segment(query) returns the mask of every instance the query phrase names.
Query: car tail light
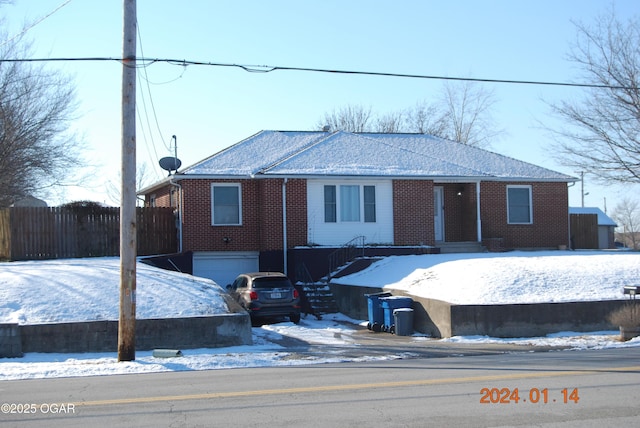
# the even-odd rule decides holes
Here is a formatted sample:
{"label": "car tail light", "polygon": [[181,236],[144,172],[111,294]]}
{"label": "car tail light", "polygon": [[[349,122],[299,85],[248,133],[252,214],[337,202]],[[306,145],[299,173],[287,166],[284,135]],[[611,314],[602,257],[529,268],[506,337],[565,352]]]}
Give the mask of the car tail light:
{"label": "car tail light", "polygon": [[251,291],[249,295],[251,300],[253,301],[254,300],[258,300],[258,293],[255,291]]}
{"label": "car tail light", "polygon": [[299,298],[299,294],[298,290],[294,288],[293,293],[293,298],[295,299]]}

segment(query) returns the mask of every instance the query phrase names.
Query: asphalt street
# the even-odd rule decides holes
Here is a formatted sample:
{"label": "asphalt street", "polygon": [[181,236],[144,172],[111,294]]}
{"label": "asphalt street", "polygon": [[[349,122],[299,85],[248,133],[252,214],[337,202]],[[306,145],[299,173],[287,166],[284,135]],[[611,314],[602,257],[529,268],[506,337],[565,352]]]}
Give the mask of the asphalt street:
{"label": "asphalt street", "polygon": [[[566,350],[507,344],[482,344],[458,343],[372,332],[363,327],[349,328],[336,333],[340,345],[315,344],[291,337],[275,335],[269,339],[286,348],[288,358],[302,360],[330,356],[350,362],[272,367],[25,380],[0,382],[0,425],[10,427],[102,427],[106,426],[151,427],[163,426],[182,427],[215,426],[342,427],[437,426],[487,427],[504,426],[581,427],[637,426],[640,417],[640,348],[596,350]],[[370,356],[380,356],[380,361],[370,361]],[[368,362],[358,362],[358,357],[367,357]]]}
{"label": "asphalt street", "polygon": [[4,402],[0,425],[10,427],[93,427],[116,426],[138,427],[259,426],[297,427],[389,427],[460,426],[465,427],[532,426],[607,427],[636,426],[640,417],[640,354],[637,348],[546,352],[499,353],[492,349],[481,355],[434,358],[421,357],[361,363],[326,364],[302,366],[159,373],[32,380],[0,382],[0,394]]}

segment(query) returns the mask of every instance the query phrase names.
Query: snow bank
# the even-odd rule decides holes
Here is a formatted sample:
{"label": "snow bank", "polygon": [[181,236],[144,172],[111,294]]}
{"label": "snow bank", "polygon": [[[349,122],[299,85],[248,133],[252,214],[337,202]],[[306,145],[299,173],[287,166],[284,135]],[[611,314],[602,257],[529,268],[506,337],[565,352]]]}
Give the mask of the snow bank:
{"label": "snow bank", "polygon": [[622,289],[624,285],[637,285],[640,281],[637,276],[640,271],[640,254],[627,252],[579,251],[555,251],[533,252],[518,251],[507,253],[456,254],[401,256],[388,257],[372,265],[363,271],[341,278],[337,282],[348,285],[377,287],[404,290],[416,296],[441,300],[456,304],[502,304],[615,300],[623,299]]}
{"label": "snow bank", "polygon": [[[0,268],[0,322],[26,324],[103,320],[117,320],[119,316],[120,283],[119,258],[108,257],[1,263]],[[138,263],[137,268],[136,307],[137,318],[169,318],[212,315],[229,312],[222,295],[227,292],[213,281],[184,274],[164,270]]]}

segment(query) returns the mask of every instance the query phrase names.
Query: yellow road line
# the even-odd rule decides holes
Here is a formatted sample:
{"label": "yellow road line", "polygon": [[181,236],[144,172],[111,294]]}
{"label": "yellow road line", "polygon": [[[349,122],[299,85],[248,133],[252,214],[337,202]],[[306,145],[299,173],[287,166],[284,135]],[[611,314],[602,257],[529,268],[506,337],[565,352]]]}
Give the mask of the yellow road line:
{"label": "yellow road line", "polygon": [[318,386],[242,391],[163,396],[110,399],[73,403],[77,406],[99,406],[121,404],[135,404],[168,401],[200,400],[207,399],[243,397],[270,395],[292,394],[312,392],[319,392],[338,391],[379,388],[387,388],[458,383],[543,378],[567,376],[575,376],[611,372],[640,372],[640,366],[631,366],[633,367],[607,368],[594,370],[566,371],[551,371],[496,375],[491,375],[434,379],[428,379],[371,383]]}

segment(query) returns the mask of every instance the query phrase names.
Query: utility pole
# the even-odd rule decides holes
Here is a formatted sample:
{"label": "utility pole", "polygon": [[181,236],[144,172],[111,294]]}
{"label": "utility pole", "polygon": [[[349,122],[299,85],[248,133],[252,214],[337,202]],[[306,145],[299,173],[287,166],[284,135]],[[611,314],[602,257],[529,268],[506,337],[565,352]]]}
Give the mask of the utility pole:
{"label": "utility pole", "polygon": [[135,329],[136,307],[136,254],[137,250],[136,233],[136,125],[135,116],[136,92],[136,37],[137,33],[136,0],[124,0],[123,37],[122,106],[122,132],[121,141],[122,147],[120,229],[120,310],[118,332],[118,361],[135,361]]}

